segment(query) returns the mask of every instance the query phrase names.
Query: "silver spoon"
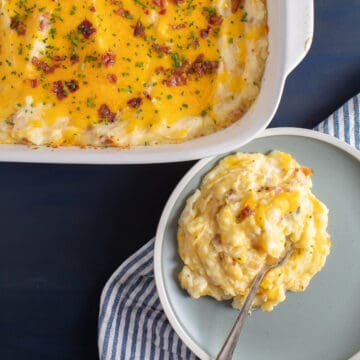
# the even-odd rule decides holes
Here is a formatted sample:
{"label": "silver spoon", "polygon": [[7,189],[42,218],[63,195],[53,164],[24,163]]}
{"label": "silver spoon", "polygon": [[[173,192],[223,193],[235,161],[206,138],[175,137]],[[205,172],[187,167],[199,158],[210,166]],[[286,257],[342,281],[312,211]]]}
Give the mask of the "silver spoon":
{"label": "silver spoon", "polygon": [[285,253],[280,259],[275,262],[271,263],[266,263],[256,276],[251,286],[248,294],[233,326],[223,346],[217,356],[215,360],[230,360],[236,347],[238,340],[240,334],[246,318],[251,306],[258,288],[262,280],[267,272],[278,266],[282,266],[292,253],[292,246],[290,246]]}

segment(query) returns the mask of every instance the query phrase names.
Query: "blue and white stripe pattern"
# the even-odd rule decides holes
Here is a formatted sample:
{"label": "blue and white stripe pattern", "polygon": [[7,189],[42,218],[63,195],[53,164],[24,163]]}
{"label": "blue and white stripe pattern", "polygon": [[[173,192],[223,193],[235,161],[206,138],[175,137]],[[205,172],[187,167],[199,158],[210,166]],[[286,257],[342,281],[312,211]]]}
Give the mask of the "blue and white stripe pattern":
{"label": "blue and white stripe pattern", "polygon": [[[98,346],[101,360],[156,359],[191,360],[196,358],[177,336],[167,320],[156,292],[153,270],[153,255],[154,239],[152,239],[119,267],[108,281],[103,290],[101,297],[98,332]],[[316,127],[315,130],[335,136],[360,150],[360,96],[358,95],[349,101],[340,109]]]}
{"label": "blue and white stripe pattern", "polygon": [[360,94],[355,96],[346,103],[325,120],[313,129],[336,137],[346,142],[360,151]]}
{"label": "blue and white stripe pattern", "polygon": [[138,359],[197,359],[177,336],[167,320],[162,310],[160,302],[156,292],[153,270],[153,254],[154,238],[144,246],[122,264],[109,279],[102,292],[100,307],[98,335],[99,354],[101,360]]}

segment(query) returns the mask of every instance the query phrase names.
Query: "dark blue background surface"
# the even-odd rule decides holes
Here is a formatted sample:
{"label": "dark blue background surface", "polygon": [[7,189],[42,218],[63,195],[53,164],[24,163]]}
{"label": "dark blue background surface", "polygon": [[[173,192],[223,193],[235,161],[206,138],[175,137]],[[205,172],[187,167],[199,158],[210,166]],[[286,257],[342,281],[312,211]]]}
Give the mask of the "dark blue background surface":
{"label": "dark blue background surface", "polygon": [[[98,307],[101,290],[107,279],[120,263],[142,245],[154,234],[159,216],[167,198],[175,185],[192,163],[185,163],[141,166],[76,166],[13,164],[0,164],[0,359],[97,359],[96,335]],[[360,91],[360,0],[316,0],[315,38],[309,55],[288,79],[281,105],[271,126],[293,126],[310,128],[326,117],[350,97]]]}

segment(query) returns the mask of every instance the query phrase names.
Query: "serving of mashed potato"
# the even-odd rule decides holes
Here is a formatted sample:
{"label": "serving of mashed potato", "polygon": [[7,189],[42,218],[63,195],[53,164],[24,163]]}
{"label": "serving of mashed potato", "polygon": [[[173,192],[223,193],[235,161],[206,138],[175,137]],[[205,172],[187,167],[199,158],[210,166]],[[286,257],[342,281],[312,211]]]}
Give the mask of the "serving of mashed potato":
{"label": "serving of mashed potato", "polygon": [[215,132],[237,121],[249,108],[258,95],[268,53],[268,34],[266,0],[111,0],[0,0],[0,143],[17,143],[52,146],[68,146],[123,147],[179,143]]}
{"label": "serving of mashed potato", "polygon": [[286,291],[304,291],[311,279],[324,265],[331,246],[330,238],[327,232],[328,208],[312,194],[311,169],[300,165],[290,154],[274,151],[266,155],[257,153],[239,153],[228,156],[219,162],[204,178],[200,187],[188,200],[179,220],[178,237],[179,253],[184,265],[179,275],[180,285],[194,298],[208,295],[218,300],[232,299],[234,308],[240,308],[255,276],[268,260],[280,258],[287,245],[293,242],[293,252],[284,265],[269,271],[262,281],[252,306],[259,307],[266,311],[270,311],[279,303],[285,300]]}

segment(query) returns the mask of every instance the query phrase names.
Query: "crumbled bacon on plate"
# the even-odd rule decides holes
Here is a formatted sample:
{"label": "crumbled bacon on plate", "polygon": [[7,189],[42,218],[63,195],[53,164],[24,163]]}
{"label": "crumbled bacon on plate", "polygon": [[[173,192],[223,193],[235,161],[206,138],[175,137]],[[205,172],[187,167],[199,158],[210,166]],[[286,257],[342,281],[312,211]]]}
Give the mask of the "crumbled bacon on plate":
{"label": "crumbled bacon on plate", "polygon": [[179,70],[177,70],[173,72],[168,79],[165,79],[161,82],[165,85],[171,87],[186,85],[188,80],[188,76],[187,73]]}
{"label": "crumbled bacon on plate", "polygon": [[137,108],[141,106],[142,102],[142,98],[140,97],[135,97],[137,98],[133,98],[128,101],[127,102],[128,105],[133,108]]}
{"label": "crumbled bacon on plate", "polygon": [[131,19],[132,17],[131,13],[127,10],[123,8],[119,8],[115,13],[120,16],[124,17],[125,18]]}
{"label": "crumbled bacon on plate", "polygon": [[111,73],[110,73],[108,74],[107,75],[107,80],[111,83],[116,83],[117,81],[117,76],[115,74]]}
{"label": "crumbled bacon on plate", "polygon": [[66,55],[54,55],[53,58],[54,61],[59,62],[66,60]]}
{"label": "crumbled bacon on plate", "polygon": [[54,82],[53,83],[52,90],[57,97],[59,101],[67,97],[67,92],[65,87],[62,81],[56,81]]}
{"label": "crumbled bacon on plate", "polygon": [[34,66],[36,66],[37,69],[41,69],[44,73],[49,74],[54,72],[57,67],[61,66],[57,63],[51,66],[49,65],[45,62],[36,57],[33,57],[31,61]]}
{"label": "crumbled bacon on plate", "polygon": [[137,22],[134,28],[134,33],[133,31],[134,36],[139,37],[144,37],[145,35],[145,28],[141,22],[142,21],[137,21]]}
{"label": "crumbled bacon on plate", "polygon": [[162,54],[160,53],[169,54],[171,52],[170,47],[169,47],[165,45],[161,45],[154,43],[153,43],[152,47],[154,51],[157,51],[155,52]]}
{"label": "crumbled bacon on plate", "polygon": [[157,67],[156,67],[154,71],[155,71],[155,73],[159,74],[160,73],[165,71],[163,70],[165,70],[163,66],[159,66]]}
{"label": "crumbled bacon on plate", "polygon": [[208,21],[210,25],[214,25],[218,26],[222,24],[223,20],[223,18],[219,15],[215,14],[211,14],[213,15],[210,15]]}
{"label": "crumbled bacon on plate", "polygon": [[102,64],[106,67],[110,67],[114,65],[115,61],[115,54],[110,50],[104,54],[101,55],[101,60]]}
{"label": "crumbled bacon on plate", "polygon": [[78,81],[77,81],[73,79],[69,81],[65,81],[65,84],[70,92],[74,92],[78,90],[79,88],[79,86]]}
{"label": "crumbled bacon on plate", "polygon": [[165,6],[165,0],[152,0],[152,3],[157,6],[161,8],[164,8]]}
{"label": "crumbled bacon on plate", "polygon": [[[184,61],[180,68],[170,71],[170,76],[162,81],[163,84],[170,87],[175,86],[179,86],[186,85],[192,74],[201,77],[205,75],[212,74],[218,67],[218,61],[212,61],[204,60],[204,54],[200,54],[191,65],[188,61]],[[169,73],[168,69],[164,73]]]}
{"label": "crumbled bacon on plate", "polygon": [[170,25],[170,27],[172,30],[176,30],[183,29],[187,27],[186,23],[182,23],[180,24],[174,24]]}
{"label": "crumbled bacon on plate", "polygon": [[36,88],[39,84],[39,79],[37,78],[32,79],[28,80],[30,81],[30,85],[32,88]]}
{"label": "crumbled bacon on plate", "polygon": [[19,15],[12,17],[10,23],[10,28],[16,31],[18,35],[25,35],[26,31],[26,24],[21,20],[20,19]]}
{"label": "crumbled bacon on plate", "polygon": [[204,75],[213,73],[218,67],[218,65],[219,65],[217,61],[212,61],[204,60],[204,55],[200,53],[191,66],[191,68],[190,72],[197,74],[198,76],[202,76]]}
{"label": "crumbled bacon on plate", "polygon": [[200,37],[204,39],[208,37],[210,32],[210,29],[212,28],[208,27],[205,29],[201,29],[200,32]]}
{"label": "crumbled bacon on plate", "polygon": [[84,37],[86,39],[90,38],[92,34],[94,34],[96,31],[91,22],[86,19],[85,20],[81,22],[78,26],[78,30]]}
{"label": "crumbled bacon on plate", "polygon": [[99,107],[98,112],[98,114],[99,118],[103,120],[107,120],[111,122],[112,122],[115,120],[116,116],[116,114],[112,112],[108,106],[109,105],[103,104]]}

